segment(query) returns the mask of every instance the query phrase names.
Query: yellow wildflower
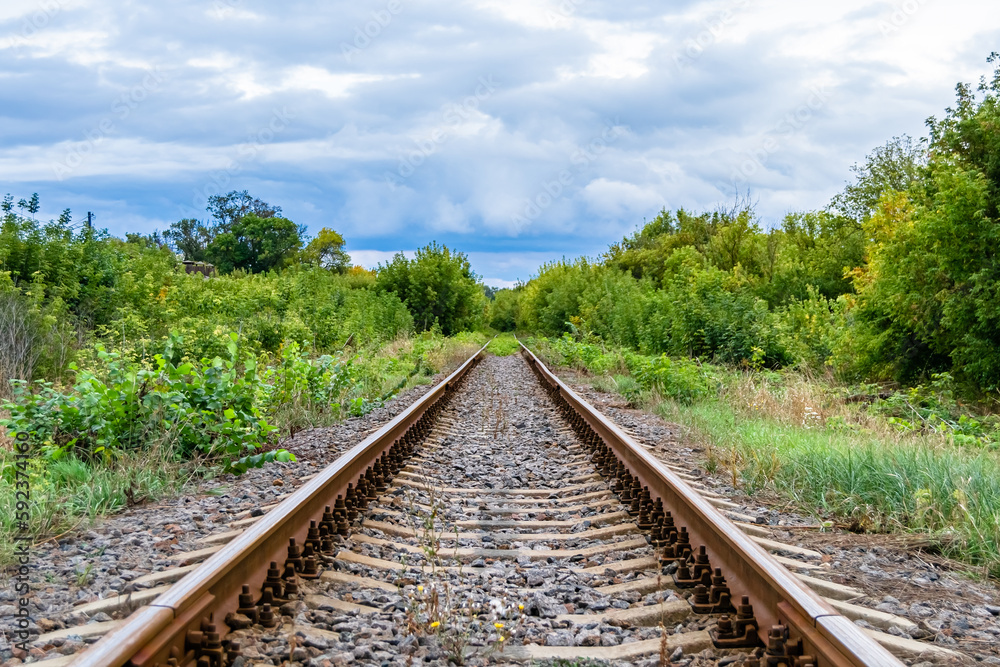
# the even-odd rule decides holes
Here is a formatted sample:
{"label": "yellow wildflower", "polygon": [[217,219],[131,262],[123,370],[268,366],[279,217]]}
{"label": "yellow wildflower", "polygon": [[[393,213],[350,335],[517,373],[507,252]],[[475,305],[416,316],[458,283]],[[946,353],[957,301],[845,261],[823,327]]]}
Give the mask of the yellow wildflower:
{"label": "yellow wildflower", "polygon": [[440,622],[439,621],[435,621],[430,624],[431,629],[432,628],[435,628],[439,626],[440,624]]}
{"label": "yellow wildflower", "polygon": [[504,624],[500,622],[495,622],[494,625],[497,629],[500,629],[504,627]]}

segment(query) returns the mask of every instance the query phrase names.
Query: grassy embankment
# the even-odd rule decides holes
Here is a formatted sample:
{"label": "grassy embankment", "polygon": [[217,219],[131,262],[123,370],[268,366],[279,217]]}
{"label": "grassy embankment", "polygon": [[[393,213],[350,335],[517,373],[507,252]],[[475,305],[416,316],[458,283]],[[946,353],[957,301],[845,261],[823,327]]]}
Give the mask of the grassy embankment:
{"label": "grassy embankment", "polygon": [[[54,446],[76,438],[79,444],[87,440],[86,434],[58,432],[29,440],[33,456],[27,464],[30,486],[28,532],[36,544],[89,524],[101,516],[132,506],[176,495],[198,481],[218,477],[223,473],[222,459],[211,451],[192,451],[179,430],[166,428],[126,445],[123,433],[106,428],[104,435],[118,442],[95,456],[93,442],[86,448],[71,446],[62,448]],[[348,417],[365,413],[400,392],[431,381],[436,373],[452,370],[489,340],[485,334],[462,334],[451,339],[425,334],[398,339],[385,345],[338,358],[344,364],[318,378],[309,374],[305,356],[265,359],[264,370],[255,376],[258,386],[248,388],[253,397],[253,406],[274,430],[266,434],[263,450],[277,446],[280,440],[301,429],[332,424]],[[18,507],[16,459],[8,443],[0,448],[0,565],[10,563],[18,530]],[[104,397],[88,396],[78,385],[61,388],[60,398],[49,407],[78,409],[74,400],[119,402],[122,396],[136,397],[136,411],[129,416],[134,423],[145,416],[135,392],[123,391],[122,385],[95,368]],[[327,386],[318,386],[315,380],[325,381]]]}
{"label": "grassy embankment", "polygon": [[632,404],[654,412],[687,428],[688,437],[707,448],[706,467],[728,469],[736,485],[750,493],[771,490],[805,512],[864,531],[921,534],[944,555],[966,563],[981,574],[1000,576],[1000,424],[995,416],[976,414],[952,397],[947,376],[937,378],[933,386],[881,393],[874,386],[847,387],[792,371],[736,370],[684,360],[645,357],[568,341],[537,339],[528,344],[549,362],[588,371],[595,389],[618,392]]}

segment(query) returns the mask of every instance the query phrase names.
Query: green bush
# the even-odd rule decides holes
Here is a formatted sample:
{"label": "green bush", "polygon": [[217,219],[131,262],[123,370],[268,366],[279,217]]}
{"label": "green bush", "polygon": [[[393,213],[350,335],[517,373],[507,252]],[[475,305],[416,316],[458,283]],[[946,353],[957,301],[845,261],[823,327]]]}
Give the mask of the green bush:
{"label": "green bush", "polygon": [[490,341],[487,349],[490,353],[499,356],[509,356],[517,353],[522,349],[516,338],[511,334],[501,334]]}
{"label": "green bush", "polygon": [[175,362],[182,339],[172,336],[161,354],[154,355],[152,367],[146,368],[123,360],[120,354],[106,351],[102,345],[97,345],[98,372],[80,369],[73,387],[64,391],[43,380],[31,385],[23,381],[15,381],[14,398],[2,407],[11,415],[0,422],[11,436],[24,432],[41,445],[40,452],[45,459],[58,460],[70,454],[93,460],[113,461],[124,452],[159,446],[188,457],[196,453],[222,459],[225,469],[236,473],[271,460],[290,460],[288,452],[270,452],[258,457],[249,453],[270,444],[270,435],[275,429],[265,419],[255,400],[259,382],[256,359],[239,353],[236,334],[229,337],[227,358],[206,359],[197,364]]}
{"label": "green bush", "polygon": [[358,413],[364,403],[352,403],[359,397],[350,395],[358,385],[358,374],[354,358],[326,355],[313,359],[306,357],[298,343],[289,340],[281,349],[276,359],[261,372],[257,393],[257,399],[263,412],[290,434],[302,428],[336,421],[346,414]]}
{"label": "green bush", "polygon": [[845,310],[846,300],[832,301],[819,294],[813,286],[807,286],[807,298],[800,300],[793,300],[785,306],[775,309],[772,324],[776,332],[776,342],[791,365],[813,369],[822,369],[832,364],[834,351],[846,325]]}
{"label": "green bush", "polygon": [[600,346],[593,344],[577,342],[570,334],[564,334],[562,337],[551,341],[552,350],[559,355],[557,364],[564,366],[581,368],[595,374],[601,374],[605,373],[615,366],[618,360],[617,356],[608,353]]}
{"label": "green bush", "polygon": [[1000,418],[994,415],[976,417],[971,414],[956,401],[954,394],[954,380],[949,373],[937,373],[932,375],[929,387],[922,384],[903,390],[894,391],[887,396],[874,401],[869,408],[872,413],[883,415],[900,431],[909,432],[937,433],[947,437],[956,445],[1000,449]]}
{"label": "green bush", "polygon": [[628,353],[625,357],[626,363],[632,375],[638,383],[647,388],[655,389],[663,396],[685,404],[691,404],[697,400],[714,394],[718,389],[719,382],[698,362],[686,359],[672,359],[664,355],[657,357],[650,357]]}
{"label": "green bush", "polygon": [[642,397],[643,387],[635,378],[625,375],[616,375],[612,378],[613,382],[614,390],[627,400],[630,406],[638,406]]}
{"label": "green bush", "polygon": [[480,278],[473,272],[465,254],[451,250],[446,246],[432,243],[417,250],[413,260],[409,260],[401,253],[397,253],[392,261],[378,267],[377,287],[382,292],[396,295],[407,307],[412,315],[413,323],[423,331],[438,330],[449,336],[482,324],[487,306],[487,301]]}

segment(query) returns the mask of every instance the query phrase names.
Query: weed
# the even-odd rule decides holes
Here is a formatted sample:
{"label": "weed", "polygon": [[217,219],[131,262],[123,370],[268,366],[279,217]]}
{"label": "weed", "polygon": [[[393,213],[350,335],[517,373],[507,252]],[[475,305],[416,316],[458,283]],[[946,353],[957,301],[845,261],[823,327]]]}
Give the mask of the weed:
{"label": "weed", "polygon": [[79,588],[82,588],[88,584],[91,578],[93,568],[93,564],[91,563],[81,570],[75,570],[76,578],[76,583]]}
{"label": "weed", "polygon": [[[679,424],[685,437],[697,439],[707,449],[706,470],[727,469],[734,487],[743,487],[750,495],[767,487],[794,501],[803,510],[862,531],[918,531],[932,535],[945,555],[982,567],[995,577],[1000,575],[1000,454],[993,449],[1000,440],[1000,417],[973,415],[954,398],[951,378],[946,373],[933,376],[931,384],[902,391],[885,391],[877,386],[835,387],[828,378],[817,378],[802,372],[746,368],[738,370],[664,357],[645,357],[627,352],[623,354],[633,377],[602,375],[592,381],[596,389],[618,391],[633,405],[651,407],[661,416]],[[558,363],[577,364],[588,352],[570,337],[557,342],[541,339],[532,342]]]}
{"label": "weed", "polygon": [[710,443],[707,447],[707,451],[705,465],[705,470],[710,474],[714,474],[718,469],[719,465],[719,461],[715,453],[715,449]]}
{"label": "weed", "polygon": [[658,625],[660,631],[659,662],[660,667],[667,667],[670,661],[668,651],[667,634],[665,626],[661,621]]}
{"label": "weed", "polygon": [[732,474],[734,484],[744,485],[749,493],[771,487],[805,508],[848,522],[855,530],[881,531],[914,530],[935,535],[944,554],[985,568],[994,576],[1000,576],[1000,490],[1000,456],[992,452],[956,447],[932,436],[919,441],[823,427],[808,428],[764,415],[747,417],[743,407],[716,399],[689,406],[672,405],[658,410],[694,427],[697,438],[714,443],[726,443],[728,454],[722,461]]}
{"label": "weed", "polygon": [[[453,529],[456,546],[459,542],[458,528],[439,521],[445,510],[443,491],[425,477],[422,483],[428,496],[426,504],[419,504],[414,493],[407,493],[407,519],[429,566],[424,582],[408,590],[401,589],[401,595],[408,598],[407,613],[407,631],[412,634],[434,636],[450,661],[462,666],[468,656],[470,645],[489,646],[488,653],[502,651],[505,645],[522,626],[524,604],[513,605],[507,598],[488,598],[478,589],[456,591],[448,579],[449,572],[442,557],[441,542],[442,536]],[[458,578],[462,579],[462,563],[456,559],[458,566]]]}
{"label": "weed", "polygon": [[642,397],[642,387],[639,382],[630,376],[622,375],[617,375],[612,378],[617,392],[627,401],[630,406],[635,407],[639,407]]}
{"label": "weed", "polygon": [[[32,498],[29,510],[28,532],[37,540],[66,532],[101,515],[127,507],[129,493],[155,499],[176,493],[194,476],[197,466],[190,464],[179,465],[177,456],[163,447],[146,452],[127,452],[111,465],[91,465],[71,455],[51,463],[35,458],[28,462],[28,471]],[[10,563],[13,557],[14,535],[18,528],[14,523],[16,499],[15,459],[10,451],[0,447],[0,564]]]}
{"label": "weed", "polygon": [[488,352],[496,356],[509,356],[519,352],[521,348],[519,343],[513,334],[509,333],[504,333],[497,336],[490,341],[487,348]]}
{"label": "weed", "polygon": [[601,375],[593,378],[591,381],[592,388],[603,393],[616,393],[618,386],[613,377]]}
{"label": "weed", "polygon": [[490,435],[494,441],[506,438],[509,425],[507,413],[507,401],[511,399],[508,394],[503,388],[493,372],[488,368],[484,370],[486,380],[479,403],[481,407],[481,417],[480,432]]}

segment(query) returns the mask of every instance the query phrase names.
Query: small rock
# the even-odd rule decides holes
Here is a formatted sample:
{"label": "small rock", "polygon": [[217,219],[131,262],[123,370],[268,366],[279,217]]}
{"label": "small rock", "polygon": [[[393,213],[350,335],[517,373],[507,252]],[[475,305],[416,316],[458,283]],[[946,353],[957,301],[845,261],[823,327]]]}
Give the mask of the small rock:
{"label": "small rock", "polygon": [[250,628],[253,624],[252,620],[248,617],[242,614],[232,612],[226,615],[225,621],[226,625],[230,627],[233,630],[237,630]]}
{"label": "small rock", "polygon": [[301,600],[294,600],[289,602],[288,602],[281,605],[280,610],[281,614],[288,616],[293,616],[300,612],[308,609],[307,605]]}
{"label": "small rock", "polygon": [[35,622],[42,633],[46,633],[61,628],[62,624],[60,621],[44,618],[40,618]]}
{"label": "small rock", "polygon": [[596,627],[591,629],[585,629],[576,635],[575,641],[578,646],[598,646],[601,638],[601,633]]}
{"label": "small rock", "polygon": [[545,595],[536,592],[525,605],[525,613],[530,616],[545,618],[554,618],[561,614],[565,613],[565,607],[561,604]]}
{"label": "small rock", "polygon": [[410,634],[400,640],[396,647],[399,653],[403,655],[408,655],[417,649],[417,636]]}
{"label": "small rock", "polygon": [[341,652],[330,655],[329,658],[332,663],[335,667],[342,667],[354,661],[354,654],[347,652]]}
{"label": "small rock", "polygon": [[545,639],[545,644],[548,646],[574,646],[574,636],[569,630],[560,630],[546,634]]}

